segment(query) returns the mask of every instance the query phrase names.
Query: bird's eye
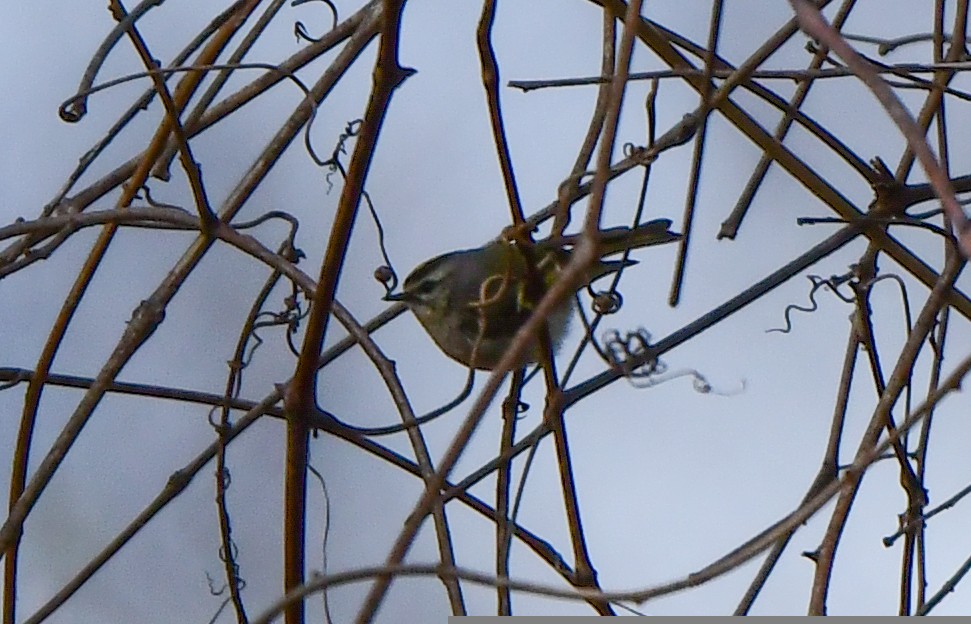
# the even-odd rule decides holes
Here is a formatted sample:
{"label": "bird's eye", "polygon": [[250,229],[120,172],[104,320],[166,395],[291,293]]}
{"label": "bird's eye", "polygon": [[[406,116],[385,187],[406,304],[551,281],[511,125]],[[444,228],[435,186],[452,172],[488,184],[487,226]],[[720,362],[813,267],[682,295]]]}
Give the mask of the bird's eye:
{"label": "bird's eye", "polygon": [[427,301],[432,300],[438,288],[439,281],[430,277],[426,277],[412,285],[407,285],[406,289],[411,297]]}

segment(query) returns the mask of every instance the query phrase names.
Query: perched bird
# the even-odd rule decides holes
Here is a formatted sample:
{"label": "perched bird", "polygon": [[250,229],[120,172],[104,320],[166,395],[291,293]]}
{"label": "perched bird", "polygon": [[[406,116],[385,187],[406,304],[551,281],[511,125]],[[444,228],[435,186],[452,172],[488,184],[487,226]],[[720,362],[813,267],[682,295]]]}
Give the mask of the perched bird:
{"label": "perched bird", "polygon": [[[385,295],[386,301],[401,301],[413,312],[426,331],[446,355],[466,366],[490,371],[495,368],[521,326],[527,321],[536,305],[569,261],[573,242],[578,237],[539,240],[527,251],[512,241],[498,240],[477,248],[450,252],[431,259],[416,267],[404,280],[402,293]],[[603,230],[600,247],[603,257],[627,250],[671,242],[679,239],[680,235],[670,231],[671,220],[657,219],[632,228],[620,227]],[[556,348],[565,335],[574,306],[574,298],[570,297],[546,319],[552,345]],[[601,259],[590,268],[585,284],[636,262]],[[537,346],[527,360],[534,362],[541,356]],[[530,271],[529,261],[534,263],[535,271]]]}

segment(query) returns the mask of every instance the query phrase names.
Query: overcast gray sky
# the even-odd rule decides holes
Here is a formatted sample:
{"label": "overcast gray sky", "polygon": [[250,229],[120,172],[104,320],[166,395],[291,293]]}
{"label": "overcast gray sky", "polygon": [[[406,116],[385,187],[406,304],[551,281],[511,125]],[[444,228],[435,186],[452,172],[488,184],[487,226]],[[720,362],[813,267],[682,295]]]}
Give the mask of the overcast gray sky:
{"label": "overcast gray sky", "polygon": [[[634,589],[680,578],[723,556],[798,506],[819,465],[828,434],[852,307],[821,293],[818,312],[794,315],[791,334],[765,333],[782,325],[787,304],[806,304],[809,281],[798,277],[664,357],[671,377],[646,389],[620,382],[573,407],[567,417],[584,526],[602,587],[613,590]],[[481,3],[416,0],[405,5],[400,61],[418,71],[395,93],[366,187],[384,224],[389,252],[399,275],[438,253],[478,245],[496,236],[510,220],[483,97],[474,35]],[[95,413],[24,526],[18,618],[29,617],[156,496],[169,477],[214,440],[205,406],[108,395]],[[0,43],[7,61],[0,73],[0,226],[38,216],[84,153],[148,84],[145,80],[93,95],[86,119],[72,126],[58,119],[57,106],[73,94],[89,59],[114,23],[100,1],[11,4],[0,11]],[[717,114],[711,118],[686,281],[678,308],[665,304],[677,250],[672,246],[636,252],[639,265],[621,282],[625,306],[603,328],[647,328],[655,339],[669,335],[835,232],[838,225],[796,226],[798,216],[832,216],[820,201],[780,169],[771,170],[736,241],[714,240],[762,152]],[[210,596],[206,575],[223,583],[211,466],[49,620],[57,623],[209,621],[223,598]],[[124,369],[118,379],[220,393],[240,327],[267,268],[227,246],[216,246],[167,308],[165,323]],[[419,480],[323,434],[311,442],[311,462],[324,475],[330,502],[329,572],[381,564],[421,489]],[[53,366],[53,372],[93,377],[113,349],[138,302],[150,294],[193,239],[189,234],[123,229],[100,267]],[[281,593],[284,425],[264,418],[230,446],[230,507],[249,614],[257,614]],[[829,602],[830,614],[895,614],[902,545],[883,547],[905,505],[895,463],[887,461],[869,471],[840,545]],[[600,13],[592,3],[543,1],[501,4],[493,37],[503,81],[595,75],[600,65]],[[595,86],[531,91],[502,90],[506,126],[525,210],[529,214],[551,202],[573,163],[596,96]],[[98,232],[92,228],[74,236],[49,259],[0,280],[0,367],[34,367],[55,316]],[[237,217],[243,221],[277,208],[297,215],[303,271],[316,276],[339,195],[296,141]],[[220,205],[303,94],[285,83],[191,142],[214,205]],[[817,84],[804,109],[865,159],[879,155],[895,168],[904,142],[875,100],[851,78]],[[409,314],[374,335],[397,367],[417,413],[434,408],[459,393],[466,371],[442,355]],[[319,405],[356,425],[394,424],[393,404],[363,353],[354,349],[320,374]],[[966,396],[951,397],[937,416],[927,475],[932,507],[968,484],[970,471]],[[752,614],[805,614],[814,566],[799,553],[817,548],[832,505],[797,533]],[[520,521],[572,560],[551,438],[541,444],[525,489]],[[381,263],[374,224],[361,210],[337,297],[362,321],[386,307],[371,272]],[[792,15],[786,2],[726,2],[720,54],[738,65]],[[362,115],[376,47],[371,46],[317,114],[311,136],[318,153],[328,155],[345,123]],[[649,614],[730,614],[757,569],[759,559],[720,579],[641,606]],[[142,33],[164,65],[223,3],[169,2],[142,21]],[[931,30],[930,7],[873,0],[858,3],[845,30],[884,38]],[[439,581],[410,579],[394,583],[378,622],[443,622],[449,608]],[[928,524],[930,593],[955,571],[971,549],[962,504]],[[681,221],[692,151],[690,144],[664,154],[653,169],[646,215]],[[797,130],[786,143],[862,210],[873,197],[868,186],[817,140]],[[449,505],[459,564],[485,572],[493,571],[495,527],[464,507]],[[243,397],[259,400],[292,375],[294,364],[278,330],[269,330],[244,380]],[[324,6],[286,8],[246,60],[275,63],[298,50],[290,29],[299,18],[315,33],[327,28]],[[162,114],[157,102],[114,142],[78,185],[80,189],[142,150]],[[82,397],[79,391],[50,387],[44,392],[30,465],[34,468]],[[645,15],[702,43],[707,39],[710,2],[647,1]],[[875,295],[887,363],[906,340],[898,290],[888,281]],[[8,482],[25,384],[0,393],[0,482]],[[850,403],[842,461],[849,461],[873,408],[875,392],[862,367]],[[500,421],[497,401],[454,472],[460,478],[497,454]],[[697,94],[671,80],[659,92],[658,126],[661,133],[698,105]],[[630,84],[617,144],[645,142],[644,82]],[[604,223],[623,224],[631,216],[641,176],[634,171],[610,186]],[[320,570],[324,499],[313,479],[309,491],[308,569]],[[515,595],[516,614],[587,614],[583,603]],[[511,566],[517,578],[561,585],[558,576],[518,543]],[[468,403],[424,430],[433,456],[439,459],[466,413]],[[330,593],[334,622],[350,621],[367,587],[359,583]],[[172,183],[151,182],[156,201],[192,207],[184,176],[176,166]],[[858,240],[808,272],[826,276],[844,273],[866,247]],[[142,69],[125,41],[111,54],[98,82]],[[805,37],[798,34],[766,68],[805,68]],[[901,238],[939,268],[939,241],[922,230]],[[469,585],[465,593],[470,614],[493,613],[495,591]],[[523,396],[530,405],[519,427],[527,432],[541,421],[542,387],[534,382]],[[967,352],[968,323],[955,320],[945,370]],[[779,113],[741,92],[735,100],[769,128]],[[438,556],[429,523],[408,561],[435,562]],[[935,613],[968,614],[971,597],[962,585]],[[887,62],[930,62],[931,46],[923,43],[886,58]],[[273,249],[286,232],[275,222],[253,233]],[[967,142],[951,143],[953,172],[967,171]],[[605,368],[590,351],[573,378],[583,380]],[[631,70],[662,69],[660,61],[638,48]],[[948,124],[962,128],[968,107],[953,99]],[[698,371],[715,390],[699,393],[682,371]],[[411,458],[406,436],[381,441]],[[488,479],[472,492],[494,501],[494,480]],[[908,278],[915,312],[927,293]],[[258,74],[245,70],[230,82],[229,93]],[[318,62],[300,74],[310,84],[326,66]],[[783,97],[794,92],[792,83],[772,82]],[[579,343],[583,328],[576,322],[567,347]],[[327,344],[345,335],[332,322]],[[923,91],[904,96],[919,107]],[[357,7],[341,1],[342,18]],[[94,207],[110,209],[114,193]],[[915,385],[926,388],[926,365]],[[289,292],[277,289],[274,309]]]}

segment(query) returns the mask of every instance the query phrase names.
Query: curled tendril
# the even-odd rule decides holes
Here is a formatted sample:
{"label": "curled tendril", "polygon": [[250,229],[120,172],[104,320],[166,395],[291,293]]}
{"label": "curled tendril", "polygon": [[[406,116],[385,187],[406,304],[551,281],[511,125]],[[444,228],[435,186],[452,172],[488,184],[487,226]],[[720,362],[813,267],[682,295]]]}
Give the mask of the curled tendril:
{"label": "curled tendril", "polygon": [[636,364],[650,349],[650,333],[642,327],[637,330],[626,332],[622,337],[618,330],[610,330],[603,336],[604,355],[608,363],[613,367],[621,371],[627,378],[646,378],[666,371],[666,365],[655,358],[645,363]]}
{"label": "curled tendril", "polygon": [[807,276],[813,285],[808,295],[810,303],[809,307],[792,304],[786,306],[784,316],[786,324],[785,328],[773,328],[766,330],[766,333],[778,332],[783,333],[791,333],[792,325],[790,315],[793,310],[808,313],[815,312],[818,308],[818,304],[814,296],[818,290],[825,287],[835,294],[839,299],[847,303],[853,303],[853,297],[846,295],[839,291],[839,286],[857,279],[855,267],[843,275],[834,275],[827,279],[814,275]]}
{"label": "curled tendril", "polygon": [[[302,39],[314,43],[320,42],[320,38],[316,38],[310,35],[306,29],[305,25],[300,20],[294,23],[294,33],[298,41]],[[325,4],[330,8],[333,19],[331,28],[332,30],[336,27],[339,20],[338,12],[336,7],[331,0],[316,0]],[[293,0],[290,7],[294,7],[311,2],[313,0]]]}
{"label": "curled tendril", "polygon": [[227,591],[228,587],[225,583],[220,587],[218,589],[215,584],[215,581],[207,571],[205,575],[210,593],[213,596],[219,596],[223,594]]}
{"label": "curled tendril", "polygon": [[592,298],[592,308],[595,313],[603,316],[613,314],[619,311],[623,305],[623,297],[617,290],[609,291],[594,291],[590,287],[588,290]]}
{"label": "curled tendril", "polygon": [[233,223],[233,227],[238,231],[254,228],[272,219],[279,219],[285,221],[289,224],[289,231],[286,239],[279,249],[277,253],[291,263],[296,264],[307,255],[300,248],[296,247],[295,242],[299,226],[299,221],[292,215],[284,211],[275,210],[271,210],[249,221]]}
{"label": "curled tendril", "polygon": [[328,172],[325,178],[328,184],[328,193],[333,189],[332,175],[336,172],[340,174],[342,178],[346,178],[346,171],[339,157],[347,154],[347,142],[358,135],[363,124],[363,119],[359,118],[346,123],[344,131],[339,136],[330,157],[326,159],[321,158],[311,144],[309,135],[305,133],[305,146],[309,155],[316,165],[327,168]]}
{"label": "curled tendril", "polygon": [[142,195],[144,195],[144,199],[149,206],[158,208],[183,209],[179,206],[161,202],[152,197],[150,187],[146,184],[141,187],[140,192],[135,195],[135,198],[139,198]]}
{"label": "curled tendril", "polygon": [[667,131],[653,141],[649,148],[628,143],[623,146],[623,151],[626,157],[636,159],[640,165],[647,165],[653,163],[662,152],[686,144],[694,137],[701,123],[702,117],[695,113],[689,113],[684,115],[680,121],[675,124]]}
{"label": "curled tendril", "polygon": [[612,367],[621,371],[632,386],[636,388],[648,388],[677,378],[690,377],[695,391],[701,394],[713,394],[728,396],[744,391],[745,383],[743,379],[740,389],[735,391],[717,390],[700,371],[691,369],[669,372],[667,365],[656,358],[652,359],[645,363],[638,364],[650,350],[650,334],[643,327],[638,330],[621,335],[617,330],[611,330],[603,336],[604,348],[603,354]]}
{"label": "curled tendril", "polygon": [[[317,165],[329,169],[325,179],[328,185],[328,193],[333,189],[332,177],[335,172],[340,174],[341,178],[346,178],[346,171],[339,157],[347,154],[347,142],[359,134],[363,125],[363,119],[359,118],[347,123],[335,146],[329,159],[323,160],[316,155],[309,141],[309,135],[305,135],[305,145],[312,159]],[[376,279],[384,285],[386,297],[398,287],[399,279],[388,254],[385,241],[385,232],[379,216],[369,194],[366,190],[362,190],[361,196],[368,209],[377,231],[378,245],[384,264],[376,269],[375,274]]]}
{"label": "curled tendril", "polygon": [[625,158],[633,159],[637,160],[640,164],[648,164],[654,160],[650,155],[651,151],[648,147],[640,146],[629,142],[624,144],[623,151]]}
{"label": "curled tendril", "polygon": [[219,408],[215,406],[208,411],[207,415],[207,419],[210,426],[220,434],[225,430],[225,427],[217,420],[216,415]]}

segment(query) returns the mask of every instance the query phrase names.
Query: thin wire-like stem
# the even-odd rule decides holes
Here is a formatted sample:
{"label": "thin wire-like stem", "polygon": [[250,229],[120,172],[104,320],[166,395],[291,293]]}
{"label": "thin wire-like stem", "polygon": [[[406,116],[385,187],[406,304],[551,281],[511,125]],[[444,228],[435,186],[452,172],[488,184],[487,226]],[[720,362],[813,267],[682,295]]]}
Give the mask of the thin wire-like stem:
{"label": "thin wire-like stem", "polygon": [[[23,523],[103,396],[104,386],[111,381],[123,365],[156,328],[164,311],[164,302],[146,300],[136,311],[119,345],[99,375],[99,383],[86,394],[27,484],[14,484],[19,494],[11,497],[9,514],[0,531],[0,552],[7,553],[11,545],[20,538]],[[117,226],[109,224],[104,227],[82,267],[51,331],[35,370],[36,374],[28,388],[28,398],[24,404],[22,434],[18,441],[18,453],[26,459],[45,377],[81,300],[117,231]],[[149,169],[171,131],[167,118],[161,124],[117,204],[121,208],[127,207],[146,179]],[[222,27],[199,55],[203,63],[213,61],[230,36],[240,25],[248,11],[255,7],[256,0],[251,0],[242,6],[239,12]],[[201,75],[190,74],[178,85],[174,100],[180,110],[198,85]]]}
{"label": "thin wire-like stem", "polygon": [[[935,189],[951,221],[965,256],[971,255],[971,225],[957,201],[954,192],[946,175],[927,145],[922,128],[926,128],[930,116],[937,109],[936,105],[925,107],[927,123],[919,124],[912,118],[906,108],[889,87],[851,47],[824,21],[817,8],[805,0],[790,0],[803,27],[812,35],[822,40],[845,61],[871,90],[898,126]],[[937,99],[941,94],[931,93],[932,98]]]}
{"label": "thin wire-like stem", "polygon": [[[580,600],[631,601],[641,602],[703,584],[731,570],[760,553],[782,535],[807,520],[841,490],[842,480],[833,480],[817,493],[814,497],[761,534],[709,566],[686,577],[661,585],[628,591],[610,592],[588,589],[568,590],[531,583],[500,579],[470,571],[442,570],[440,566],[420,566],[386,565],[318,578],[279,600],[256,619],[253,624],[266,624],[292,602],[304,600],[310,594],[338,584],[394,575],[416,574],[423,575],[450,573],[459,575],[463,579],[492,586],[502,583],[508,584],[510,588],[529,591],[535,594]],[[930,409],[951,392],[955,392],[971,370],[971,356],[960,362],[948,376],[941,388],[922,403],[900,425],[900,433],[908,431],[922,420]],[[889,442],[885,441],[858,456],[847,470],[847,474],[861,473],[880,458],[882,453],[889,447]],[[961,571],[971,570],[971,564],[966,564]],[[946,591],[954,591],[952,586]]]}
{"label": "thin wire-like stem", "polygon": [[[734,239],[745,216],[749,209],[757,191],[764,181],[772,162],[771,158],[764,154],[760,158],[729,216],[722,222],[718,235],[719,239],[725,238]],[[781,142],[785,139],[795,121],[794,111],[799,110],[808,97],[817,77],[815,73],[821,71],[821,67],[826,59],[828,50],[820,49],[815,52],[807,70],[805,78],[799,81],[796,91],[790,99],[782,120],[777,125],[774,136]],[[839,9],[833,21],[834,28],[840,29],[857,3],[857,0],[845,0]],[[760,72],[752,72],[754,77]]]}
{"label": "thin wire-like stem", "polygon": [[712,89],[711,73],[714,67],[721,27],[723,0],[713,0],[709,28],[708,53],[705,59],[705,71],[702,76],[702,89],[699,94],[701,102],[698,109],[701,113],[694,139],[694,149],[688,183],[689,187],[684,208],[681,229],[682,237],[678,244],[678,255],[674,269],[668,302],[672,307],[678,305],[685,275],[688,250],[692,237],[694,218],[700,183],[702,165],[704,158],[709,112],[707,103]]}
{"label": "thin wire-like stem", "polygon": [[[838,457],[850,396],[854,371],[859,351],[859,343],[855,331],[851,328],[847,342],[827,445],[818,471],[802,500],[804,504],[817,495],[825,486],[838,478]],[[789,531],[783,534],[773,546],[734,612],[737,617],[747,615],[775,567],[798,527],[794,527]]]}
{"label": "thin wire-like stem", "polygon": [[[513,519],[509,510],[512,463],[512,458],[506,461],[501,463],[497,472],[495,509],[497,517],[496,532],[496,575],[501,578],[510,576],[509,563],[512,539],[512,527]],[[500,454],[507,455],[515,438],[524,374],[524,370],[520,369],[513,374],[509,392],[502,406],[503,422],[500,445]],[[512,616],[511,594],[508,588],[497,588],[497,616]]]}
{"label": "thin wire-like stem", "polygon": [[[520,226],[525,222],[523,210],[509,149],[498,89],[499,81],[499,69],[492,43],[492,32],[496,11],[496,0],[483,0],[483,6],[476,34],[483,86],[485,90],[495,147],[503,177],[512,222],[513,226]],[[522,236],[528,236],[528,232],[523,232]]]}
{"label": "thin wire-like stem", "polygon": [[[885,428],[891,410],[910,375],[911,368],[945,301],[944,295],[951,287],[965,263],[952,254],[946,265],[940,281],[930,293],[901,352],[866,430],[861,437],[857,452],[857,458],[870,451],[876,444],[881,430]],[[835,553],[851,507],[865,472],[848,470],[816,559],[817,564],[808,613],[814,615],[826,614],[826,603]],[[896,440],[896,436],[890,436],[889,440]]]}
{"label": "thin wire-like stem", "polygon": [[[288,387],[284,398],[288,417],[284,523],[284,590],[289,591],[302,584],[304,575],[306,492],[306,469],[309,428],[308,416],[316,407],[316,363],[321,350],[341,269],[367,175],[381,129],[394,91],[410,74],[398,63],[398,33],[404,0],[389,0],[385,3],[378,55],[374,76],[374,84],[348,170],[322,264],[301,351],[293,381]],[[303,603],[292,603],[285,616],[286,624],[301,624],[305,620]]]}
{"label": "thin wire-like stem", "polygon": [[248,620],[241,593],[244,582],[240,575],[235,543],[232,538],[232,529],[227,492],[231,479],[227,461],[227,433],[231,427],[231,414],[230,401],[238,397],[242,383],[243,370],[248,365],[247,354],[251,342],[255,337],[256,325],[264,305],[284,274],[275,270],[268,275],[262,287],[257,294],[243,323],[229,368],[224,393],[224,401],[219,410],[218,422],[213,423],[218,443],[216,457],[215,477],[216,505],[221,544],[220,552],[231,602],[239,624],[247,624]]}

